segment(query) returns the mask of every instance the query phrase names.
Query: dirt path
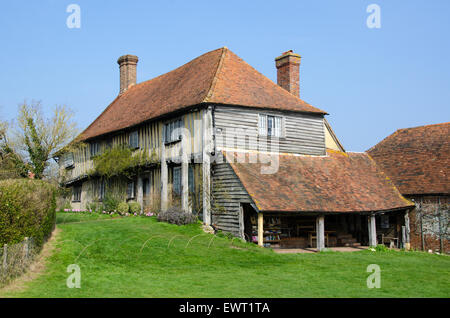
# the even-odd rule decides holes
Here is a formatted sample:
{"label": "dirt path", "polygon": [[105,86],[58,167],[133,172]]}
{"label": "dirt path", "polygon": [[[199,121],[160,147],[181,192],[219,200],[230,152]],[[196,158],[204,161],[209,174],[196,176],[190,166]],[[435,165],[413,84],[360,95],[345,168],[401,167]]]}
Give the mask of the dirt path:
{"label": "dirt path", "polygon": [[26,284],[36,278],[44,272],[48,258],[52,255],[55,249],[55,245],[57,238],[61,232],[60,228],[56,227],[50,239],[45,243],[43,248],[41,252],[30,266],[28,270],[23,274],[15,279],[3,288],[0,288],[0,297],[9,297],[7,295],[13,292],[20,292],[26,288]]}

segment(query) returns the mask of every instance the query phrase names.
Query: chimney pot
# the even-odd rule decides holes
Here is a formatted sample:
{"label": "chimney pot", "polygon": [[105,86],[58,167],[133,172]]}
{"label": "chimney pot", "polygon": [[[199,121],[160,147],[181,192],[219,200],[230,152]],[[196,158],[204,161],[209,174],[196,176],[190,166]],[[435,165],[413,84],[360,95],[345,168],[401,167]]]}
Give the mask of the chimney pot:
{"label": "chimney pot", "polygon": [[299,75],[299,71],[301,56],[294,53],[290,50],[283,53],[278,57],[275,60],[277,71],[277,84],[286,90],[298,97],[300,97]]}
{"label": "chimney pot", "polygon": [[120,90],[119,94],[124,93],[127,89],[136,84],[136,72],[138,57],[134,55],[123,55],[116,61],[119,65],[120,71]]}

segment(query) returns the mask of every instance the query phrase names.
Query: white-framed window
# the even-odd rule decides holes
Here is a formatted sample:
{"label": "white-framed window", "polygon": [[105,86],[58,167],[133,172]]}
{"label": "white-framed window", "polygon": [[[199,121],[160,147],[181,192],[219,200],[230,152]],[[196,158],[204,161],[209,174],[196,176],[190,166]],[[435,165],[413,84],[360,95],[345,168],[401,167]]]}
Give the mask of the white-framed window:
{"label": "white-framed window", "polygon": [[80,186],[74,186],[73,189],[73,196],[72,201],[75,202],[80,202],[81,200],[82,187]]}
{"label": "white-framed window", "polygon": [[283,137],[283,119],[281,116],[277,116],[265,114],[259,114],[258,121],[258,132],[260,136],[279,137],[277,138]]}
{"label": "white-framed window", "polygon": [[166,143],[170,143],[180,141],[182,137],[181,133],[182,123],[182,119],[178,119],[173,121],[169,122],[164,125],[164,142]]}
{"label": "white-framed window", "polygon": [[97,155],[98,153],[99,155],[100,149],[100,144],[97,142],[92,142],[90,145],[90,156],[92,157]]}
{"label": "white-framed window", "polygon": [[128,181],[127,188],[127,198],[130,199],[134,199],[135,197],[135,185],[134,181],[130,181],[129,183]]}
{"label": "white-framed window", "polygon": [[130,148],[135,149],[139,148],[139,135],[137,130],[132,132],[129,135],[129,144]]}
{"label": "white-framed window", "polygon": [[74,166],[74,160],[73,153],[66,153],[64,156],[64,160],[63,162],[64,166],[66,169],[71,168]]}

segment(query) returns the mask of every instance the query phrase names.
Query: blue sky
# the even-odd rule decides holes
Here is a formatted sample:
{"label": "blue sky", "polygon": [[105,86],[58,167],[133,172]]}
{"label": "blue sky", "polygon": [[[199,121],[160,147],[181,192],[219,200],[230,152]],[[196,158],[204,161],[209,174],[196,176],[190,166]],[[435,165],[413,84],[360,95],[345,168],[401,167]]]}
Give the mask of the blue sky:
{"label": "blue sky", "polygon": [[[3,120],[15,117],[17,104],[25,100],[41,100],[47,111],[56,104],[66,104],[74,109],[80,130],[88,126],[116,96],[119,90],[119,70],[115,60],[122,54],[139,55],[138,82],[149,79],[171,70],[210,50],[226,46],[266,76],[276,82],[274,58],[282,52],[291,49],[303,56],[300,70],[301,98],[330,114],[327,118],[346,149],[354,151],[366,150],[399,128],[450,121],[450,1],[378,1],[245,1],[131,1],[41,0],[37,1],[10,1],[2,3],[0,14],[0,115]],[[81,29],[70,29],[66,26],[67,6],[73,2],[81,7]],[[377,3],[381,9],[381,29],[369,29],[366,24],[368,4]]]}

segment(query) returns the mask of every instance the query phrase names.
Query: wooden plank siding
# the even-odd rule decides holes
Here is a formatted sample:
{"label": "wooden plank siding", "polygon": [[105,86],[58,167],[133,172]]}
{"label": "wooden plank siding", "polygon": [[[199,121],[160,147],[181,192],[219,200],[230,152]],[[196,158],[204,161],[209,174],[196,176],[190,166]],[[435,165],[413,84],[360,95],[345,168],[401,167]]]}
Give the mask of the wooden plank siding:
{"label": "wooden plank siding", "polygon": [[234,148],[254,150],[268,150],[266,144],[267,137],[258,138],[258,114],[264,114],[278,116],[282,117],[282,137],[272,143],[278,146],[279,152],[284,153],[293,153],[311,155],[325,155],[325,136],[323,116],[303,113],[289,113],[276,111],[262,110],[241,107],[217,106],[214,112],[214,118],[216,130],[216,144],[218,149],[229,148]]}
{"label": "wooden plank siding", "polygon": [[221,230],[231,233],[236,236],[240,236],[240,203],[253,203],[250,197],[231,167],[227,162],[220,160],[218,164],[213,164],[212,169],[212,195],[213,199],[212,206],[212,223]]}

